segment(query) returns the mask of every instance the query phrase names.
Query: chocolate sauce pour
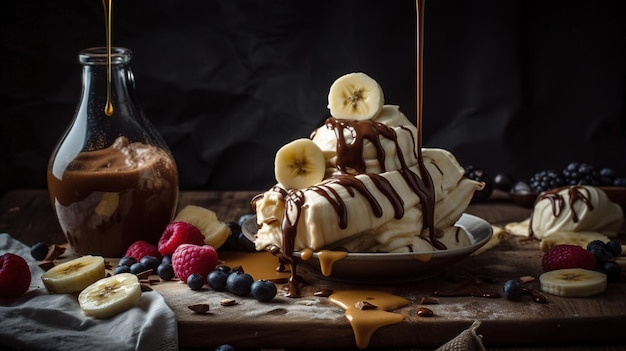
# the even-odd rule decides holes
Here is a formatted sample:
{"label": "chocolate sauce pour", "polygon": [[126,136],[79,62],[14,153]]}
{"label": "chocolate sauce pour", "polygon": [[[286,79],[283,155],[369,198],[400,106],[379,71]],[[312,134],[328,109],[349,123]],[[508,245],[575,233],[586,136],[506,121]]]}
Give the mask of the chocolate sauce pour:
{"label": "chocolate sauce pour", "polygon": [[[541,193],[536,200],[535,204],[545,199],[549,200],[551,204],[552,212],[555,217],[559,217],[564,208],[565,204],[564,197],[558,193],[565,189],[568,189],[569,200],[568,205],[571,210],[570,212],[571,220],[575,223],[579,222],[579,217],[573,206],[577,201],[581,201],[586,205],[589,210],[593,210],[593,205],[590,199],[590,191],[581,185],[575,185],[571,186],[568,186],[557,188]],[[529,225],[529,238],[534,238],[534,233],[532,227],[534,213],[531,213]]]}

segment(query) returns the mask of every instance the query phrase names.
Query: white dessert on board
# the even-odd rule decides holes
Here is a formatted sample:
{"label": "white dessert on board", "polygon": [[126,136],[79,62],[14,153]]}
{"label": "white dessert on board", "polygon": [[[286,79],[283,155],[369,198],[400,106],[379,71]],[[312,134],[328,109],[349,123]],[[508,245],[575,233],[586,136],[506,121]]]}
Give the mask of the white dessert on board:
{"label": "white dessert on board", "polygon": [[[331,114],[324,125],[312,132],[310,139],[301,139],[285,145],[276,155],[275,166],[278,184],[254,198],[258,227],[255,244],[258,251],[272,246],[287,250],[304,250],[339,249],[351,252],[420,252],[466,246],[470,244],[468,235],[454,225],[468,206],[475,191],[482,189],[483,184],[464,177],[464,170],[450,152],[442,149],[423,149],[418,153],[416,139],[417,129],[395,105],[385,105],[382,90],[376,81],[361,73],[351,73],[336,80],[329,91],[329,107]],[[425,206],[427,185],[432,184],[431,207]],[[431,217],[432,225],[425,224]],[[434,208],[431,214],[427,208]],[[434,228],[432,235],[429,228]]]}

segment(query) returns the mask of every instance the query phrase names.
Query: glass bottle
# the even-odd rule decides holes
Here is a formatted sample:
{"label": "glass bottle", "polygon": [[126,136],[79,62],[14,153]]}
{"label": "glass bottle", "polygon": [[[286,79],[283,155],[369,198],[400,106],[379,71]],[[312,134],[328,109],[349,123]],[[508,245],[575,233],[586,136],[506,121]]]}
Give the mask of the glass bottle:
{"label": "glass bottle", "polygon": [[79,61],[82,66],[82,93],[73,120],[51,154],[47,172],[48,189],[55,214],[74,254],[81,255],[91,254],[107,257],[122,257],[129,245],[138,240],[144,240],[155,245],[175,213],[178,197],[178,170],[169,149],[157,131],[145,117],[135,99],[133,74],[130,68],[131,50],[112,46],[109,63],[106,46],[83,50],[79,54]]}

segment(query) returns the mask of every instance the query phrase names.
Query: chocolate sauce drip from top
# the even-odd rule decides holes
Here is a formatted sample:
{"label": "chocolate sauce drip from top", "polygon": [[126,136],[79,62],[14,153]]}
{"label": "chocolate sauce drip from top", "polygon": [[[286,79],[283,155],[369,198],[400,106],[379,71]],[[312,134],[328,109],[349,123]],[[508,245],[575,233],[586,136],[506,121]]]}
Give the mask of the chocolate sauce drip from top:
{"label": "chocolate sauce drip from top", "polygon": [[[292,273],[287,287],[288,291],[286,295],[288,297],[297,297],[299,296],[297,276],[297,261],[293,256],[297,226],[301,216],[301,210],[305,199],[303,191],[295,189],[287,192],[285,199],[285,215],[282,223],[283,243],[282,249],[284,254],[283,261],[289,263],[291,267]],[[292,222],[288,214],[290,210],[295,210],[296,215],[294,220]]]}
{"label": "chocolate sauce drip from top", "polygon": [[[372,143],[376,150],[377,159],[381,168],[381,172],[385,172],[385,153],[380,138],[382,136],[395,142],[398,151],[397,137],[395,131],[386,125],[369,120],[358,121],[350,120],[342,120],[329,117],[325,123],[326,127],[334,131],[337,141],[337,167],[342,173],[353,174],[360,174],[365,173],[366,167],[363,155],[364,140],[368,140]],[[348,130],[353,139],[350,142],[346,142],[345,130]],[[400,154],[401,162],[404,161]]]}
{"label": "chocolate sauce drip from top", "polygon": [[[564,209],[565,203],[563,196],[559,194],[562,190],[567,189],[569,197],[568,205],[570,209],[571,220],[575,223],[579,222],[579,217],[574,209],[574,205],[577,201],[581,201],[586,205],[589,210],[593,210],[593,205],[591,202],[589,190],[581,185],[575,185],[571,186],[568,186],[557,188],[541,193],[536,200],[535,204],[545,199],[549,200],[551,204],[553,216],[555,217],[559,217]],[[529,237],[533,239],[534,235],[532,227],[534,214],[534,210],[530,217],[529,228]]]}
{"label": "chocolate sauce drip from top", "polygon": [[434,188],[434,184],[430,175],[424,164],[422,152],[423,93],[423,62],[424,36],[425,0],[416,0],[417,24],[417,37],[416,46],[417,68],[416,72],[417,98],[417,143],[416,148],[418,165],[421,177],[421,184],[420,191],[416,192],[420,199],[422,204],[423,222],[423,228],[428,229],[431,243],[435,248],[442,250],[446,247],[435,238],[434,221],[435,193]]}

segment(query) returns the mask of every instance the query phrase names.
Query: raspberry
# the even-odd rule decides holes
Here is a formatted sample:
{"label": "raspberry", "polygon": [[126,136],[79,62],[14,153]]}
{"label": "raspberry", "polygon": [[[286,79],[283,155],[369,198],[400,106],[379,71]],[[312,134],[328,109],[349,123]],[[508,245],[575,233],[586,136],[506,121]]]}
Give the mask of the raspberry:
{"label": "raspberry", "polygon": [[159,259],[163,258],[162,257],[158,250],[156,246],[145,241],[140,241],[135,242],[129,246],[124,256],[128,256],[133,257],[136,261],[140,261],[144,256],[153,256]]}
{"label": "raspberry", "polygon": [[591,270],[595,270],[596,266],[596,260],[593,254],[577,245],[560,244],[562,245],[557,245],[550,249],[542,258],[542,266],[545,272],[560,269],[575,268],[579,268]]}
{"label": "raspberry", "polygon": [[192,244],[201,246],[204,245],[204,236],[198,228],[190,223],[180,221],[176,221],[167,225],[158,243],[158,250],[163,255],[173,254],[177,247],[183,244]]}
{"label": "raspberry", "polygon": [[182,281],[186,282],[189,275],[196,273],[202,276],[205,283],[209,272],[214,270],[218,262],[218,255],[216,251],[212,246],[206,245],[201,246],[190,244],[181,244],[174,252],[172,256],[172,265],[177,277]]}
{"label": "raspberry", "polygon": [[27,291],[31,282],[31,273],[28,264],[25,259],[20,256],[10,253],[6,253],[0,256],[0,297],[7,298],[19,297]]}

